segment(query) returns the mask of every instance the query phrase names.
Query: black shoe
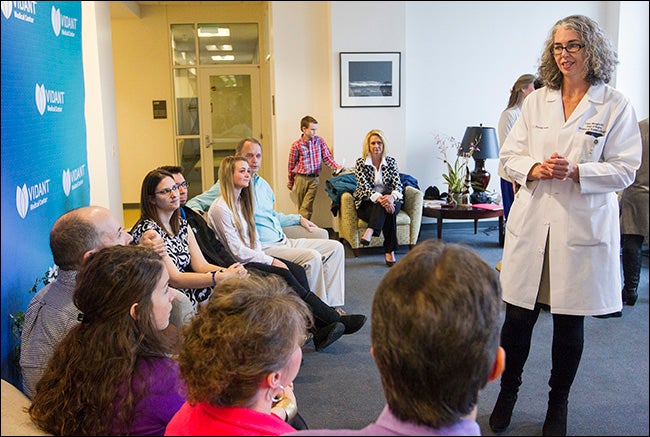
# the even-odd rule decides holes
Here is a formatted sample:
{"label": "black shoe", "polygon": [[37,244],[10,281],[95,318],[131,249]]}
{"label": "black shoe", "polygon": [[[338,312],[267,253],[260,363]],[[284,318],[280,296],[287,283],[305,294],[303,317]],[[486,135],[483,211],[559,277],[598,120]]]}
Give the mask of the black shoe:
{"label": "black shoe", "polygon": [[632,292],[628,292],[624,290],[622,293],[623,304],[629,306],[634,306],[636,302],[638,299],[638,294],[636,291]]}
{"label": "black shoe", "polygon": [[343,323],[339,322],[335,322],[320,329],[315,332],[313,339],[316,352],[325,348],[330,345],[341,337],[344,333],[346,328]]}
{"label": "black shoe", "polygon": [[363,238],[361,238],[360,241],[361,245],[364,246],[368,246],[370,245],[370,241]]}
{"label": "black shoe", "polygon": [[395,265],[396,262],[394,261],[389,261],[387,260],[385,261],[387,266],[389,267],[393,267],[391,266]]}
{"label": "black shoe", "polygon": [[567,402],[554,403],[552,404],[549,402],[548,408],[542,431],[542,436],[566,436],[567,420]]}
{"label": "black shoe", "polygon": [[340,317],[340,323],[344,324],[345,330],[344,334],[351,334],[356,332],[363,327],[367,319],[365,315],[358,314],[354,314],[350,315],[346,314]]}
{"label": "black shoe", "polygon": [[614,318],[618,318],[622,317],[622,311],[617,311],[617,312],[600,315],[596,315],[592,317],[602,319]]}
{"label": "black shoe", "polygon": [[517,398],[517,393],[506,392],[502,390],[499,394],[495,405],[489,419],[489,426],[494,433],[500,433],[506,430],[511,421],[512,414]]}

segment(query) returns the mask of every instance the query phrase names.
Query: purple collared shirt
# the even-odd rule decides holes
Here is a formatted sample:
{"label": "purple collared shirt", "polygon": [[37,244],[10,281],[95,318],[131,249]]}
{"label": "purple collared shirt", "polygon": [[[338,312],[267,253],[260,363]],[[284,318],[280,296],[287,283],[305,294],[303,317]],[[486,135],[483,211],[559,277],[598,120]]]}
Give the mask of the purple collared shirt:
{"label": "purple collared shirt", "polygon": [[451,426],[437,429],[402,421],[395,417],[391,412],[387,404],[380,415],[375,422],[359,430],[343,429],[312,429],[294,432],[285,435],[305,436],[310,435],[365,436],[397,436],[401,435],[420,436],[480,436],[481,434],[479,425],[476,421],[467,419],[458,422]]}

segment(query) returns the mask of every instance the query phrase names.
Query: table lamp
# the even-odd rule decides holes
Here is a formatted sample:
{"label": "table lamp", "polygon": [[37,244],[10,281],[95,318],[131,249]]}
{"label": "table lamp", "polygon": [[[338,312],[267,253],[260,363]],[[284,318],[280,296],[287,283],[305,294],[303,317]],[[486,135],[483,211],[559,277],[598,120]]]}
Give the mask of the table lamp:
{"label": "table lamp", "polygon": [[489,183],[491,175],[484,167],[485,163],[485,159],[494,158],[498,158],[499,152],[498,142],[495,128],[491,127],[483,127],[481,123],[479,126],[471,126],[467,127],[461,143],[461,152],[465,154],[469,154],[472,147],[474,148],[472,155],[475,161],[475,168],[470,174],[473,191],[470,197],[471,204],[480,203],[490,203],[490,200],[485,191]]}

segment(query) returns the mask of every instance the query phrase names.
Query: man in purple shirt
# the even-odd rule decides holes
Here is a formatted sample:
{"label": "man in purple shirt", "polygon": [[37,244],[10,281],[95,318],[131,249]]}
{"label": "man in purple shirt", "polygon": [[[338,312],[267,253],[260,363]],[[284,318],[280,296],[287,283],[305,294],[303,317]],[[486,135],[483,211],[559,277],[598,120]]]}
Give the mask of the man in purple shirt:
{"label": "man in purple shirt", "polygon": [[300,215],[310,221],[313,211],[313,204],[319,184],[319,174],[323,163],[338,172],[343,168],[335,162],[327,145],[323,138],[316,135],[318,124],[317,120],[310,116],[306,116],[301,119],[300,125],[302,134],[291,146],[288,164],[288,180],[287,187],[294,192]]}
{"label": "man in purple shirt", "polygon": [[360,430],[342,429],[313,429],[296,432],[287,435],[482,435],[476,419],[479,392],[488,382],[498,378],[504,369],[505,353],[499,345],[501,318],[501,290],[496,271],[486,264],[473,249],[454,244],[446,244],[434,238],[419,244],[389,270],[378,286],[373,302],[371,325],[371,353],[378,367],[387,403],[377,420]]}

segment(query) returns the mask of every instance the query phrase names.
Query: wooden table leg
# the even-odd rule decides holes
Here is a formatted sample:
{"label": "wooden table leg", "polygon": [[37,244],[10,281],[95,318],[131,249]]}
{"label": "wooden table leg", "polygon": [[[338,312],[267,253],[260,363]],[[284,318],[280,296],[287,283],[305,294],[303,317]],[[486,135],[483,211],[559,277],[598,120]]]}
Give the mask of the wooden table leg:
{"label": "wooden table leg", "polygon": [[474,234],[477,234],[478,223],[478,219],[474,219]]}
{"label": "wooden table leg", "polygon": [[437,237],[438,239],[442,239],[442,229],[443,221],[442,217],[438,217],[437,220]]}

